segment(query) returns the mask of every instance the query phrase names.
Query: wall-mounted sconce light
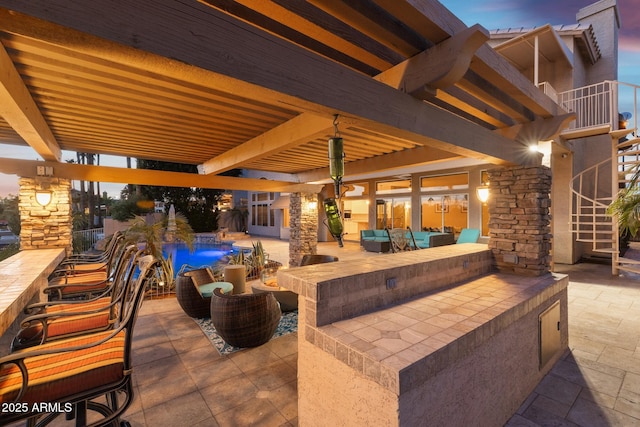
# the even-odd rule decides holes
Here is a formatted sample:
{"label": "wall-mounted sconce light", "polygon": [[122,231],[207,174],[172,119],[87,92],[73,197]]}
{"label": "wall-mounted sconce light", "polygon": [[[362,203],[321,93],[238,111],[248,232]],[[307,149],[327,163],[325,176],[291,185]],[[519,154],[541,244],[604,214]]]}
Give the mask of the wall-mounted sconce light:
{"label": "wall-mounted sconce light", "polygon": [[489,187],[486,185],[481,185],[483,186],[478,186],[476,189],[476,194],[481,203],[486,203],[489,197]]}
{"label": "wall-mounted sconce light", "polygon": [[36,201],[43,207],[47,206],[51,201],[52,197],[52,192],[48,190],[37,190],[35,194]]}
{"label": "wall-mounted sconce light", "polygon": [[311,201],[313,202],[309,202],[307,206],[308,210],[310,210],[312,211],[317,209],[317,201]]}

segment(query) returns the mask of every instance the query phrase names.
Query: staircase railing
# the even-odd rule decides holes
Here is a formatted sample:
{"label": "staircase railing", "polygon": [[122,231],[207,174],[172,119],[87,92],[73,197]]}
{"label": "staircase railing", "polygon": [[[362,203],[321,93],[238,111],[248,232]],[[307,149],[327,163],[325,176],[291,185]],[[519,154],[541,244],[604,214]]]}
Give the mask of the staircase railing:
{"label": "staircase railing", "polygon": [[607,213],[607,209],[612,200],[610,191],[604,191],[599,184],[602,176],[611,177],[611,159],[606,159],[584,170],[573,178],[571,184],[571,191],[573,195],[573,204],[574,208],[571,215],[571,229],[576,235],[576,241],[591,242],[593,252],[613,253],[618,250],[617,246],[613,247],[615,242],[612,218]]}

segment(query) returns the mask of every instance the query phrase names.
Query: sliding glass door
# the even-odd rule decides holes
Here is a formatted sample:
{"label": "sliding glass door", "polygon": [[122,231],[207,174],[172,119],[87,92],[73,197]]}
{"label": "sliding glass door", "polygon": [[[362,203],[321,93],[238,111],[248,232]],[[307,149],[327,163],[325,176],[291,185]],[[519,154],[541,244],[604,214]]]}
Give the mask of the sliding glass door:
{"label": "sliding glass door", "polygon": [[455,233],[459,233],[462,228],[466,228],[468,223],[468,194],[442,194],[440,195],[422,196],[421,201],[421,229],[427,231],[435,231]]}
{"label": "sliding glass door", "polygon": [[385,198],[376,200],[376,228],[378,229],[391,228],[389,229],[400,228],[404,229],[411,226],[411,201],[409,197],[401,197],[399,198]]}

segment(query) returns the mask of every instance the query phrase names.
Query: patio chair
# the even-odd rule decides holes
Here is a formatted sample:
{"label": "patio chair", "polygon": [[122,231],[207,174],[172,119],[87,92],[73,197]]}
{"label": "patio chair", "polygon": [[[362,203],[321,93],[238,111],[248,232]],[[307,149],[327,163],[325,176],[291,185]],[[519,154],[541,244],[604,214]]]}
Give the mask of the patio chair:
{"label": "patio chair", "polygon": [[238,347],[256,347],[269,341],[277,328],[281,317],[281,309],[274,295],[269,292],[254,294],[241,294],[235,295],[222,293],[220,289],[215,289],[211,302],[211,317],[212,323],[221,338],[230,345]]}
{"label": "patio chair", "polygon": [[126,249],[123,245],[123,250],[118,252],[115,258],[115,263],[106,271],[101,271],[89,272],[78,274],[68,274],[55,277],[49,280],[47,287],[43,289],[43,292],[48,295],[50,301],[56,300],[73,299],[89,299],[98,295],[108,292],[110,287],[113,283],[114,277],[125,260],[122,255]]}
{"label": "patio chair", "polygon": [[[133,398],[131,348],[135,322],[147,283],[153,276],[157,263],[153,262],[143,269],[124,299],[122,320],[111,330],[81,335],[44,344],[40,346],[18,351],[0,359],[0,402],[25,410],[3,411],[1,423],[6,424],[29,418],[29,425],[46,425],[62,414],[75,418],[76,426],[126,425],[118,419],[130,405]],[[91,424],[87,423],[87,409],[102,415],[102,419]],[[106,403],[101,403],[98,399],[106,398]]]}
{"label": "patio chair", "polygon": [[410,251],[412,248],[410,240],[407,236],[407,232],[403,229],[399,228],[390,229],[392,230],[387,229],[388,234],[391,245],[391,251],[395,253],[396,252]]}
{"label": "patio chair", "polygon": [[477,243],[479,239],[480,235],[480,229],[475,229],[465,228],[461,230],[461,231],[456,242],[457,244],[466,243]]}
{"label": "patio chair", "polygon": [[66,257],[57,267],[51,275],[53,277],[64,275],[72,275],[82,273],[104,271],[108,271],[110,267],[115,261],[119,253],[121,253],[126,243],[124,234],[118,230],[111,238],[104,251],[99,254],[89,255],[79,254]]}
{"label": "patio chair", "polygon": [[120,320],[123,313],[122,306],[128,291],[133,282],[138,262],[150,257],[149,255],[142,257],[143,253],[132,244],[123,255],[126,261],[121,263],[121,267],[114,279],[110,296],[101,296],[90,300],[68,301],[58,301],[31,305],[24,310],[28,313],[33,313],[21,323],[21,329],[12,341],[11,347],[12,351],[46,343],[53,340],[62,339],[81,334],[111,329]]}
{"label": "patio chair", "polygon": [[200,268],[179,273],[176,282],[176,298],[179,304],[185,313],[191,317],[198,318],[209,317],[212,293],[214,288],[218,287],[222,288],[225,293],[231,293],[233,290],[233,285],[228,282],[217,281],[209,268]]}

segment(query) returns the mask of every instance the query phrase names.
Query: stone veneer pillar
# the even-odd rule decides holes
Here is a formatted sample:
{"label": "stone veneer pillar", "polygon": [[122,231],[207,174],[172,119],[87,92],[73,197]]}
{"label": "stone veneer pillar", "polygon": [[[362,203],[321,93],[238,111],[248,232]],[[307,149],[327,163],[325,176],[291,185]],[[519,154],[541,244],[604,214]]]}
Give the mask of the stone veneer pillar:
{"label": "stone veneer pillar", "polygon": [[490,183],[489,216],[489,246],[492,251],[496,265],[500,271],[532,276],[540,276],[550,271],[551,253],[551,243],[550,212],[551,170],[545,166],[537,167],[518,167],[488,171]]}
{"label": "stone veneer pillar", "polygon": [[318,198],[316,194],[304,193],[291,193],[290,198],[290,230],[289,253],[289,266],[299,266],[303,255],[308,254],[316,254],[318,241],[317,237],[318,211]]}
{"label": "stone veneer pillar", "polygon": [[[19,178],[19,207],[21,226],[20,241],[22,250],[37,249],[65,248],[69,255],[72,251],[72,228],[70,194],[71,186],[71,181],[66,178]],[[46,206],[41,206],[35,199],[36,190],[43,189],[42,184],[45,180],[48,188],[52,193],[51,202]]]}

